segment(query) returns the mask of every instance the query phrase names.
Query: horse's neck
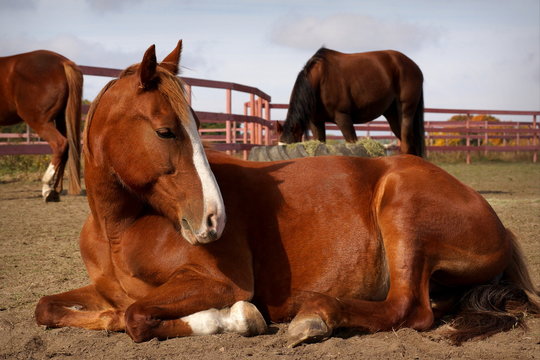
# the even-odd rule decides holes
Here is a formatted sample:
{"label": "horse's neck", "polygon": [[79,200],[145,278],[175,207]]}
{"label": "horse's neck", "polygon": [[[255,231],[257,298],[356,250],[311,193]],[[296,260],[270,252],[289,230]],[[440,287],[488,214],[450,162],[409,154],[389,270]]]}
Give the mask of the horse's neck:
{"label": "horse's neck", "polygon": [[86,175],[87,192],[88,200],[91,212],[98,225],[110,241],[114,241],[129,225],[139,217],[144,206],[140,200],[115,179],[113,175],[108,174],[104,175],[88,169]]}

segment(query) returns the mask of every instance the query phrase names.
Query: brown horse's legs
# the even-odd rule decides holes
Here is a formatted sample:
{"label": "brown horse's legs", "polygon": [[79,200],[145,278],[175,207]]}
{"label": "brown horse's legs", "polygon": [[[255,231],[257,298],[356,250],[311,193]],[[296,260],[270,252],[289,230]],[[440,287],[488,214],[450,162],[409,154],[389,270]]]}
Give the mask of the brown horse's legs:
{"label": "brown horse's legs", "polygon": [[400,109],[398,109],[398,105],[396,100],[387,110],[383,115],[387,120],[388,123],[392,131],[396,137],[400,140],[401,140],[401,128],[400,113]]}
{"label": "brown horse's legs", "polygon": [[49,121],[40,126],[34,126],[34,129],[38,134],[42,138],[48,142],[52,149],[52,159],[42,179],[42,194],[45,201],[59,201],[59,195],[62,189],[62,184],[63,174],[67,157],[67,151],[68,143],[66,138],[55,127],[53,121]]}
{"label": "brown horse's legs", "polygon": [[90,285],[85,287],[56,295],[42,297],[36,307],[35,314],[36,322],[40,325],[44,325],[51,328],[62,327],[77,327],[95,330],[99,330],[104,329],[114,331],[119,331],[125,329],[124,318],[123,311],[114,308],[98,293],[93,285]]}
{"label": "brown horse's legs", "polygon": [[410,103],[402,103],[401,120],[401,135],[402,133],[401,142],[401,153],[416,155],[421,156],[421,149],[417,149],[415,146],[414,121],[414,118],[418,104],[409,102]]}
{"label": "brown horse's legs", "polygon": [[354,143],[357,141],[357,137],[353,122],[351,117],[349,114],[338,112],[336,112],[334,118],[335,123],[341,131],[346,141],[350,143]]}
{"label": "brown horse's legs", "polygon": [[182,336],[210,334],[229,331],[240,333],[244,335],[254,335],[266,332],[266,323],[256,307],[245,301],[239,301],[231,285],[203,277],[197,274],[184,272],[181,276],[178,276],[155,290],[151,295],[132,304],[126,311],[126,331],[135,342],[147,341],[155,337],[162,339]]}
{"label": "brown horse's legs", "polygon": [[321,142],[326,142],[325,123],[326,122],[322,121],[317,123],[310,122],[310,128],[312,132],[314,139],[316,139]]}
{"label": "brown horse's legs", "polygon": [[322,294],[314,295],[302,301],[302,305],[297,315],[289,327],[290,347],[305,341],[316,340],[329,336],[333,330],[339,327],[362,328],[372,332],[405,327],[409,327],[419,330],[426,330],[432,326],[434,318],[429,297],[429,284],[430,272],[419,254],[399,255],[403,250],[411,247],[403,247],[404,240],[386,246],[387,254],[395,254],[387,259],[390,275],[390,288],[385,301],[371,301],[351,299],[337,299]]}

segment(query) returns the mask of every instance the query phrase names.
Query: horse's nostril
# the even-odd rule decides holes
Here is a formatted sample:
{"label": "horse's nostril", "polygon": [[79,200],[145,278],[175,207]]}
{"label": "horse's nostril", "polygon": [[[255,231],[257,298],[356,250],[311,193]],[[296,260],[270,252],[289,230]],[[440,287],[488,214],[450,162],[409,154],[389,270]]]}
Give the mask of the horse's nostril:
{"label": "horse's nostril", "polygon": [[191,231],[191,228],[189,223],[184,217],[183,219],[182,217],[181,222],[182,227],[186,229],[187,230]]}
{"label": "horse's nostril", "polygon": [[215,218],[216,218],[215,214],[212,214],[207,217],[207,226],[209,229],[213,229],[215,228],[217,223]]}

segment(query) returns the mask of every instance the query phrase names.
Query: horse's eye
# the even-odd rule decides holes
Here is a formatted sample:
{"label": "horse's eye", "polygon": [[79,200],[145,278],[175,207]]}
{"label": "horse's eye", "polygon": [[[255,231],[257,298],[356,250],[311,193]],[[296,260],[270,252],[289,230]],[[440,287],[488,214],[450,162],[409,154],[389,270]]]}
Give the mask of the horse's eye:
{"label": "horse's eye", "polygon": [[176,135],[168,128],[161,128],[156,130],[156,134],[161,138],[164,138],[168,139],[172,138],[176,138]]}

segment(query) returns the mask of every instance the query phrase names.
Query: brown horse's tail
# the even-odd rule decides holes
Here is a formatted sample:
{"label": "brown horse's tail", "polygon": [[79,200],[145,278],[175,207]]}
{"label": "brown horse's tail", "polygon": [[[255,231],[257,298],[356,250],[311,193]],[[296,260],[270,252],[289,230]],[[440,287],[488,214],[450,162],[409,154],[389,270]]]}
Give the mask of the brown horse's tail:
{"label": "brown horse's tail", "polygon": [[413,130],[414,146],[417,151],[417,155],[424,158],[425,152],[425,140],[424,117],[424,103],[423,90],[421,96],[414,115],[413,122]]}
{"label": "brown horse's tail", "polygon": [[502,331],[507,331],[516,327],[526,328],[525,317],[529,314],[540,315],[540,297],[532,282],[524,260],[522,251],[514,235],[507,229],[507,234],[512,245],[512,256],[510,264],[504,272],[501,280],[496,284],[483,285],[470,290],[461,298],[459,314],[450,324],[449,331],[445,334],[453,343],[458,344],[473,338],[485,338]]}
{"label": "brown horse's tail", "polygon": [[68,155],[67,164],[70,176],[69,179],[68,193],[73,195],[80,194],[81,190],[81,177],[80,170],[81,164],[80,160],[81,156],[81,139],[80,137],[81,109],[83,78],[81,70],[72,62],[64,62],[64,68],[68,85],[69,92],[65,114],[66,122],[68,146]]}

